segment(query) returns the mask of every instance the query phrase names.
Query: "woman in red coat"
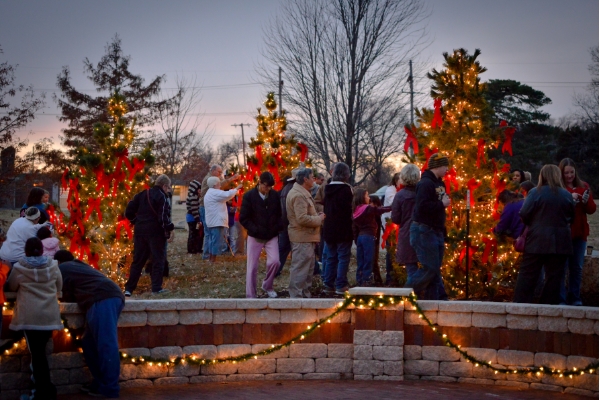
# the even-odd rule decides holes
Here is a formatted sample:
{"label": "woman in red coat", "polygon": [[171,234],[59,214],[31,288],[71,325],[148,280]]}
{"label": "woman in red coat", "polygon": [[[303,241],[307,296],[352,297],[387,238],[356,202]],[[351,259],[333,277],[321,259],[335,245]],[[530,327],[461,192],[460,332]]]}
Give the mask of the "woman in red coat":
{"label": "woman in red coat", "polygon": [[568,286],[561,285],[561,300],[566,304],[577,306],[581,306],[580,290],[581,286],[583,265],[589,231],[589,225],[587,219],[587,214],[593,214],[596,210],[596,205],[593,199],[589,185],[580,179],[577,173],[575,164],[572,159],[565,158],[559,164],[565,189],[572,194],[575,205],[575,214],[574,219],[571,225],[571,229],[573,248],[573,254],[569,257],[565,268],[568,273]]}

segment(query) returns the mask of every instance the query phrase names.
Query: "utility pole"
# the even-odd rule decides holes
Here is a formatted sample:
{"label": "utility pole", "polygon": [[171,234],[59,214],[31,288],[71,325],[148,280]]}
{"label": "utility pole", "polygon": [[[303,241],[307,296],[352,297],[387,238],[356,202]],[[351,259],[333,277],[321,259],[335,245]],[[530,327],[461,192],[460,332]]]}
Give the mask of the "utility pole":
{"label": "utility pole", "polygon": [[408,80],[410,85],[410,110],[411,130],[414,125],[414,98],[413,81],[412,60],[410,60],[409,63],[409,76]]}
{"label": "utility pole", "polygon": [[282,68],[280,67],[278,68],[279,74],[278,86],[279,88],[279,114],[281,117],[282,113],[282,90],[283,86],[282,75]]}
{"label": "utility pole", "polygon": [[252,125],[248,124],[241,123],[239,124],[233,124],[231,125],[235,127],[239,126],[241,127],[242,137],[243,152],[244,158],[243,156],[244,162],[244,166],[246,169],[247,165],[247,162],[246,157],[247,159],[246,152],[246,144],[244,136],[244,126],[246,126],[250,127]]}

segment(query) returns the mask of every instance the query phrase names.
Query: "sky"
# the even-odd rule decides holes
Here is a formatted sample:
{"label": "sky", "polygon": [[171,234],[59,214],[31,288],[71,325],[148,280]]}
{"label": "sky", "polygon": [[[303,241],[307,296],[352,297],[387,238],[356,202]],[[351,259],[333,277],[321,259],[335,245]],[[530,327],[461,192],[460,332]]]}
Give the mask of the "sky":
{"label": "sky", "polygon": [[[117,32],[121,38],[124,54],[131,56],[130,71],[143,76],[147,83],[156,76],[166,74],[165,89],[174,88],[176,75],[194,78],[204,86],[199,112],[205,113],[204,123],[212,123],[214,145],[242,133],[231,124],[248,123],[253,126],[245,130],[247,140],[256,127],[254,116],[265,97],[267,88],[257,83],[255,66],[262,61],[263,28],[276,17],[279,7],[285,0],[176,0],[168,2],[155,0],[111,0],[82,2],[78,0],[0,1],[0,61],[18,65],[17,80],[19,84],[32,85],[39,92],[46,92],[47,106],[19,135],[33,141],[48,136],[58,143],[62,123],[58,121],[58,110],[51,95],[57,93],[56,78],[64,65],[70,68],[73,84],[78,90],[93,94],[93,86],[83,73],[83,61],[86,57],[96,64],[105,52],[105,46]],[[480,63],[488,69],[481,79],[514,79],[542,91],[553,101],[543,109],[554,118],[565,116],[573,109],[572,96],[577,91],[582,91],[590,80],[588,69],[590,61],[589,49],[599,43],[599,2],[595,0],[423,0],[432,14],[426,19],[429,43],[415,62],[422,77],[426,71],[443,63],[442,53],[461,47],[473,52],[475,48],[481,49]],[[277,71],[274,65],[273,77],[276,82]]]}

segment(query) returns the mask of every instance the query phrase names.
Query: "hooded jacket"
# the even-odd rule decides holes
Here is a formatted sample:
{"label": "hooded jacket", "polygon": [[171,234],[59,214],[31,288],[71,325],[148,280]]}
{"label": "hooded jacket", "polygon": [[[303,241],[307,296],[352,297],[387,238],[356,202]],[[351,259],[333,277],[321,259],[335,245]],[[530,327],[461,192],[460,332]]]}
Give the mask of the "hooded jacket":
{"label": "hooded jacket", "polygon": [[53,257],[55,253],[59,250],[60,250],[60,246],[59,248],[60,243],[59,239],[54,237],[50,237],[46,238],[41,241],[43,246],[43,256]]}
{"label": "hooded jacket", "polygon": [[366,204],[364,204],[357,206],[353,214],[353,220],[352,229],[354,240],[357,240],[358,236],[363,235],[373,236],[377,238],[379,229],[378,222],[382,214],[391,211],[391,207],[373,207]]}
{"label": "hooded jacket", "polygon": [[269,240],[277,236],[282,228],[281,209],[279,194],[275,191],[271,190],[263,201],[257,187],[244,194],[239,219],[242,226],[248,231],[248,235],[254,238],[262,240]]}
{"label": "hooded jacket", "polygon": [[62,297],[62,278],[57,261],[45,256],[25,257],[18,261],[13,267],[7,283],[8,290],[17,292],[17,296],[12,320],[9,328],[16,331],[23,330],[56,330],[63,329],[57,297]]}
{"label": "hooded jacket", "polygon": [[413,221],[426,225],[442,233],[446,236],[446,229],[445,225],[446,215],[445,208],[442,202],[442,199],[445,193],[445,185],[443,181],[435,176],[435,174],[429,170],[422,173],[421,180],[417,183],[416,190],[415,205],[412,218]]}
{"label": "hooded jacket", "polygon": [[338,181],[333,181],[325,186],[323,202],[326,217],[323,223],[323,237],[325,242],[330,243],[338,243],[351,242],[353,238],[352,231],[352,199],[353,195],[351,187],[346,183]]}

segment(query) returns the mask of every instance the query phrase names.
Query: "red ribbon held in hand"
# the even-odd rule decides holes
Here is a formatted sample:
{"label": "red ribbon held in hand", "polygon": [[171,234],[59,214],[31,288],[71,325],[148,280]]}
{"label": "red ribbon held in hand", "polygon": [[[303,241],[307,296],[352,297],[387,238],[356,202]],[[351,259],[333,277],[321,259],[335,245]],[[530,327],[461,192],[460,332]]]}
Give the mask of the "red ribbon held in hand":
{"label": "red ribbon held in hand", "polygon": [[381,245],[383,250],[385,247],[385,243],[389,237],[393,232],[397,232],[397,231],[399,227],[397,224],[391,222],[387,222],[385,230],[382,236],[382,241]]}
{"label": "red ribbon held in hand", "polygon": [[443,123],[441,112],[442,100],[440,99],[435,99],[434,102],[434,113],[431,125],[432,129],[433,128],[441,127]]}
{"label": "red ribbon held in hand", "polygon": [[303,162],[305,161],[308,155],[308,148],[305,144],[301,143],[298,143],[297,146],[298,147],[300,148],[300,161]]}
{"label": "red ribbon held in hand", "polygon": [[418,154],[419,150],[418,142],[415,135],[414,130],[414,126],[412,131],[406,124],[404,128],[407,136],[404,146],[404,152],[408,152],[410,144],[412,143],[414,152],[416,154]]}

